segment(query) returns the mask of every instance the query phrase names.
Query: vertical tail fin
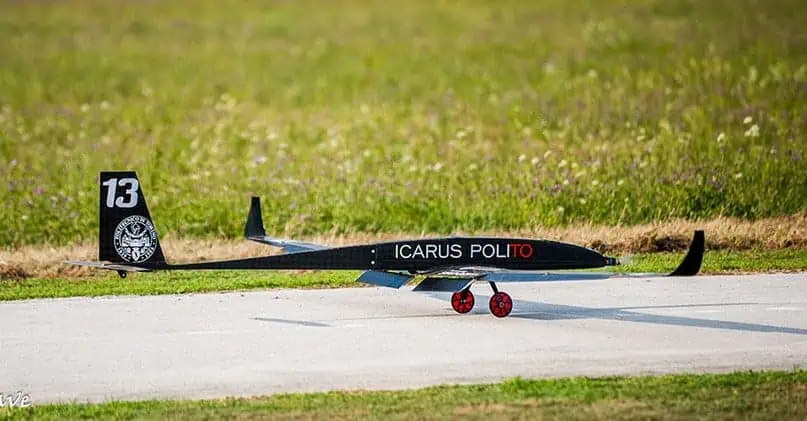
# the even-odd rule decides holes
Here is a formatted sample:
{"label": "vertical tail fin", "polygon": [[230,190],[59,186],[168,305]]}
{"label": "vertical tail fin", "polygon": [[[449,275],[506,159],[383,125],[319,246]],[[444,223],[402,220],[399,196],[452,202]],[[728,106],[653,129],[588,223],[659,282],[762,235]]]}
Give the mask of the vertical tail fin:
{"label": "vertical tail fin", "polygon": [[100,201],[99,260],[117,263],[164,263],[165,259],[159,243],[157,232],[152,222],[145,198],[135,171],[124,171],[120,172],[100,172]]}

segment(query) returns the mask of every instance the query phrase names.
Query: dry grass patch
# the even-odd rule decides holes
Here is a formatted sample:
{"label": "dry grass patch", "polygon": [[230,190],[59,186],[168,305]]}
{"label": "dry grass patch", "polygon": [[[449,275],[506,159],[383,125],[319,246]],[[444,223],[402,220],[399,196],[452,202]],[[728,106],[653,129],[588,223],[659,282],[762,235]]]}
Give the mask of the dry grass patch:
{"label": "dry grass patch", "polygon": [[[570,242],[587,246],[608,254],[635,253],[647,253],[686,250],[694,229],[705,229],[708,249],[738,251],[754,249],[774,250],[788,248],[807,248],[807,214],[801,213],[791,216],[764,219],[752,222],[731,218],[718,218],[703,222],[680,220],[625,227],[598,226],[589,224],[563,228],[540,228],[507,232],[493,231],[470,233],[456,233],[460,235],[486,235],[541,238]],[[0,251],[0,279],[23,279],[29,277],[80,277],[100,273],[89,269],[62,264],[66,260],[95,260],[97,256],[96,244],[92,241],[68,246],[56,247],[41,245],[24,246]],[[277,253],[275,248],[243,240],[179,238],[169,236],[161,241],[166,256],[173,262],[182,262],[253,257]],[[346,235],[324,235],[307,237],[302,240],[336,246],[406,238],[437,237],[436,234],[387,233],[383,234],[367,234],[357,233]]]}

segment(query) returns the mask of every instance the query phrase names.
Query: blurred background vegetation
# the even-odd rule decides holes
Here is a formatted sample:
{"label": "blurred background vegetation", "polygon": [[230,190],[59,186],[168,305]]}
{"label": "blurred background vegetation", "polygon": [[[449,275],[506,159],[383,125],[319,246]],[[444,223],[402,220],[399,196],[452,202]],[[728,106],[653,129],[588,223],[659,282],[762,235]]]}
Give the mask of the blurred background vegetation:
{"label": "blurred background vegetation", "polygon": [[672,218],[709,218],[721,215],[753,219],[807,211],[807,10],[801,1],[706,0],[498,1],[244,1],[233,3],[205,0],[179,2],[74,0],[59,2],[1,2],[0,7],[0,216],[0,245],[68,242],[95,238],[97,230],[98,170],[137,169],[159,231],[175,236],[239,237],[251,193],[263,196],[266,229],[279,234],[376,232],[449,233],[565,225],[583,222],[626,225]]}

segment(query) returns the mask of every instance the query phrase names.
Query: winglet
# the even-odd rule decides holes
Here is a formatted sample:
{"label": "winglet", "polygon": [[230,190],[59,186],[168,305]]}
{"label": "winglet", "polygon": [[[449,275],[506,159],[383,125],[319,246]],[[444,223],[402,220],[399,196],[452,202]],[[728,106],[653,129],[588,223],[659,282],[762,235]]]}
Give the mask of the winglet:
{"label": "winglet", "polygon": [[248,240],[283,248],[283,252],[291,253],[316,250],[327,248],[323,245],[307,243],[291,240],[280,239],[267,236],[263,223],[260,202],[260,198],[256,196],[252,196],[249,213],[244,228],[244,235]]}
{"label": "winglet", "polygon": [[705,235],[703,230],[696,230],[688,251],[682,262],[669,276],[695,276],[700,270],[705,249]]}
{"label": "winglet", "polygon": [[266,234],[263,223],[259,197],[253,196],[251,199],[251,203],[249,212],[244,231],[247,238],[252,237],[264,237]]}

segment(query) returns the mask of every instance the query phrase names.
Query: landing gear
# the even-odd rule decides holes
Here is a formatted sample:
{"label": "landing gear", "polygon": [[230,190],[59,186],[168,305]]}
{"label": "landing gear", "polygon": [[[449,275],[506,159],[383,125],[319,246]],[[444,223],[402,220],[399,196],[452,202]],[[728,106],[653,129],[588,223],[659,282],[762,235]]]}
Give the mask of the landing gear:
{"label": "landing gear", "polygon": [[498,291],[498,290],[494,282],[489,282],[494,293],[489,302],[489,311],[495,316],[499,318],[507,317],[512,312],[513,304],[511,297],[507,293]]}
{"label": "landing gear", "polygon": [[453,309],[458,313],[462,314],[470,312],[474,308],[475,300],[473,295],[469,289],[464,289],[453,293],[451,299],[451,304]]}
{"label": "landing gear", "polygon": [[119,270],[118,273],[119,277],[122,278],[126,278],[127,276],[127,272],[122,270]]}
{"label": "landing gear", "polygon": [[[509,316],[513,307],[513,302],[510,296],[506,293],[498,290],[494,282],[489,282],[494,293],[489,302],[489,310],[496,318],[503,318]],[[474,296],[467,286],[466,289],[459,291],[453,293],[451,297],[451,306],[457,313],[464,314],[469,312],[473,309],[475,302]]]}

